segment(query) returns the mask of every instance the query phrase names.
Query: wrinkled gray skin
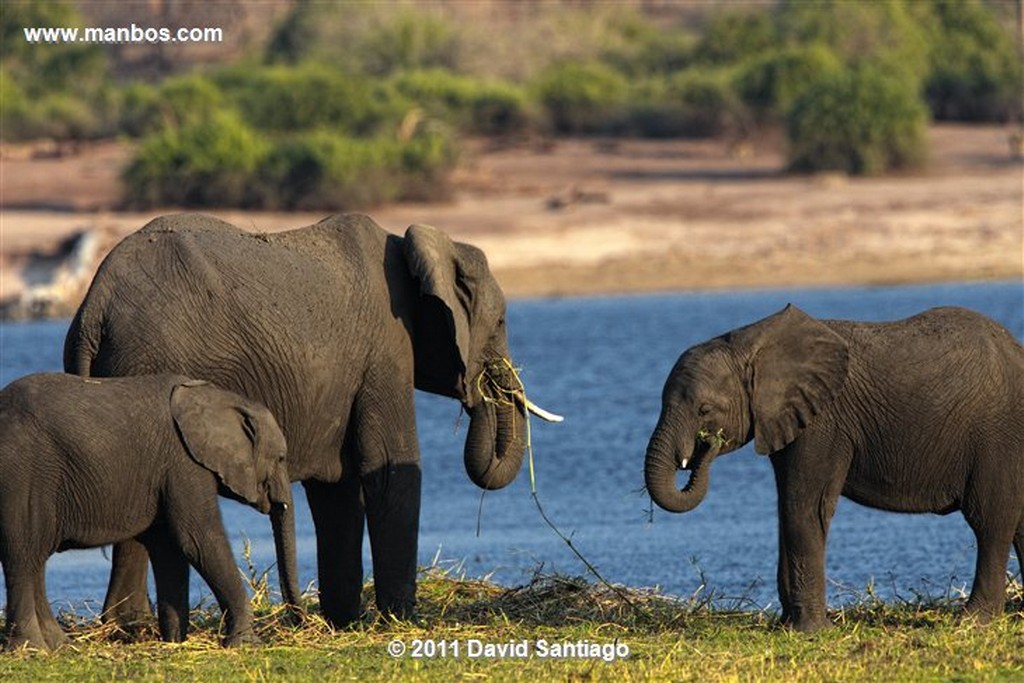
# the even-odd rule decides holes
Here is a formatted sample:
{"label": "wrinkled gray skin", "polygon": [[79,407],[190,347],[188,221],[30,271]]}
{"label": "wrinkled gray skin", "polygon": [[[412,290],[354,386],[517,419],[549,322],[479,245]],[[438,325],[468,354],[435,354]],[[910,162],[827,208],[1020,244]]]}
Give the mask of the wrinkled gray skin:
{"label": "wrinkled gray skin", "polygon": [[[199,376],[267,405],[288,437],[290,478],[303,482],[315,524],[321,608],[329,623],[340,627],[359,618],[363,570],[361,549],[365,522],[371,541],[377,607],[383,612],[406,617],[414,612],[421,473],[414,411],[414,388],[458,399],[470,416],[464,463],[471,481],[488,490],[503,487],[514,479],[524,455],[524,402],[501,406],[483,401],[476,381],[488,360],[508,357],[504,299],[482,252],[426,225],[411,226],[404,236],[390,235],[367,216],[351,214],[330,217],[315,225],[280,233],[254,234],[205,215],[184,214],[159,217],[120,243],[102,264],[71,326],[65,345],[65,370],[83,375],[100,376],[170,371]],[[138,547],[117,546],[105,608],[126,622],[147,612],[144,559]]]}
{"label": "wrinkled gray skin", "polygon": [[[191,564],[210,586],[225,616],[225,646],[252,641],[252,610],[221,520],[217,497],[219,492],[268,514],[272,509],[292,506],[284,437],[269,410],[240,396],[182,376],[164,375],[96,380],[61,374],[37,374],[18,379],[0,392],[0,563],[3,567],[7,593],[7,647],[55,648],[67,640],[51,611],[44,586],[45,561],[52,553],[75,548],[92,548],[134,537],[148,549],[154,567],[162,638],[168,641],[184,641],[188,627],[188,569]],[[295,583],[294,539],[290,540],[293,556],[281,579]]]}
{"label": "wrinkled gray skin", "polygon": [[[827,626],[824,564],[826,537],[839,495],[867,506],[890,511],[948,513],[960,509],[977,537],[978,551],[975,578],[966,611],[983,622],[1002,612],[1005,596],[1005,571],[1011,542],[1024,567],[1024,348],[1003,328],[980,314],[957,308],[935,308],[902,321],[879,324],[814,319],[790,305],[770,317],[688,349],[679,359],[665,384],[661,415],[648,447],[645,464],[646,486],[655,502],[666,510],[685,513],[699,504],[707,492],[712,459],[754,440],[757,453],[770,454],[778,491],[779,535],[778,587],[783,621],[802,632]],[[676,472],[685,466],[691,477],[682,491],[675,484]]]}

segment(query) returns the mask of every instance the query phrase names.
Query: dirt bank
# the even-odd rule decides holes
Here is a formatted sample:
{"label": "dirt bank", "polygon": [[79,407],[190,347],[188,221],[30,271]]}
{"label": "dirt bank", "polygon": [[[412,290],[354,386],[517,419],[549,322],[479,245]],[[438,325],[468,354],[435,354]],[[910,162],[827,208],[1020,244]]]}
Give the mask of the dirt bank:
{"label": "dirt bank", "polygon": [[[442,204],[408,204],[367,209],[385,227],[398,232],[414,221],[431,223],[486,250],[496,274],[509,296],[542,296],[705,288],[892,283],[1009,278],[1024,276],[1024,166],[1010,154],[1008,127],[941,125],[931,129],[932,161],[926,172],[869,180],[837,175],[785,176],[782,149],[773,142],[575,140],[558,142],[538,141],[500,148],[485,142],[470,143],[464,168],[457,173],[455,200]],[[104,230],[111,242],[166,210],[142,214],[116,212],[118,171],[130,151],[120,144],[105,143],[71,156],[36,157],[24,150],[4,149],[0,188],[0,299],[15,296],[24,287],[23,268],[29,253],[49,250],[78,230]],[[246,229],[275,231],[316,222],[323,215],[211,211]]]}

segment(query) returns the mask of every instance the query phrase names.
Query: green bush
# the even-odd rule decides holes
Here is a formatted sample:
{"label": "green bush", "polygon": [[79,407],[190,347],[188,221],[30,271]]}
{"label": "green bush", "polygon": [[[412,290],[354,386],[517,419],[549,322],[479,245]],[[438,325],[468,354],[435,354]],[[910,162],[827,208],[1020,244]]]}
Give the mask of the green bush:
{"label": "green bush", "polygon": [[367,74],[386,75],[401,70],[433,68],[457,69],[461,44],[458,33],[449,23],[433,13],[404,9],[371,28],[355,48],[361,58],[362,68]]}
{"label": "green bush", "polygon": [[520,89],[510,84],[498,81],[484,81],[439,69],[404,72],[393,78],[392,83],[397,92],[426,111],[432,117],[440,118],[465,131],[486,135],[494,135],[522,131],[529,123],[531,118],[525,93]]}
{"label": "green bush", "polygon": [[926,6],[923,2],[896,0],[873,0],[869,2],[852,2],[845,0],[781,0],[775,16],[781,40],[787,44],[805,45],[825,44],[849,67],[874,67],[904,81],[904,86],[915,96],[921,91],[928,69],[928,29],[918,8]]}
{"label": "green bush", "polygon": [[611,68],[599,63],[566,62],[552,67],[543,72],[534,86],[537,98],[548,114],[553,129],[558,133],[577,134],[611,133],[623,129],[628,92],[628,84],[623,76]]}
{"label": "green bush", "polygon": [[359,139],[324,131],[301,134],[284,140],[274,146],[259,174],[261,204],[267,208],[313,210],[349,210],[397,200],[439,198],[447,194],[448,173],[456,161],[450,137],[440,132],[419,129],[408,140],[386,137]]}
{"label": "green bush", "polygon": [[777,31],[771,13],[760,8],[729,9],[713,12],[701,33],[701,37],[694,51],[694,59],[699,62],[718,64],[736,64],[769,51],[778,45]]}
{"label": "green bush", "polygon": [[0,74],[0,130],[2,130],[4,141],[15,141],[40,137],[39,118],[36,114],[36,108],[16,81],[8,74],[4,72]]}
{"label": "green bush", "polygon": [[179,128],[167,128],[144,139],[135,157],[123,174],[127,202],[131,207],[142,208],[164,205],[189,206],[259,206],[260,200],[253,192],[253,179],[267,155],[267,145],[231,111],[223,111],[210,116],[207,120]]}
{"label": "green bush", "polygon": [[732,86],[731,70],[692,68],[678,73],[669,79],[667,85],[667,96],[669,101],[679,106],[682,130],[688,136],[710,136],[745,130],[749,125],[749,113]]}
{"label": "green bush", "polygon": [[838,73],[843,67],[838,57],[828,47],[818,44],[803,46],[788,47],[766,52],[745,64],[739,72],[735,81],[736,90],[745,104],[763,120],[781,121],[794,102],[810,83],[826,75]]}
{"label": "green bush", "polygon": [[274,131],[300,131],[322,127],[357,135],[372,135],[383,127],[397,125],[410,106],[401,101],[390,91],[373,83],[368,77],[348,75],[324,65],[305,64],[297,67],[276,66],[259,68],[241,67],[225,70],[213,75],[227,100],[235,105],[249,124],[258,129]]}
{"label": "green bush", "polygon": [[925,129],[928,118],[926,108],[919,98],[909,92],[900,78],[892,77],[873,67],[864,67],[824,76],[810,86],[794,104],[787,121],[790,168],[799,171],[839,170],[857,174],[876,174],[889,170],[916,166],[923,162],[926,152]]}
{"label": "green bush", "polygon": [[4,141],[10,142],[46,138],[61,140],[80,140],[93,139],[110,133],[116,125],[99,114],[99,108],[76,94],[61,92],[46,93],[37,97],[30,97],[13,78],[0,73],[0,118]]}
{"label": "green bush", "polygon": [[1019,49],[991,12],[977,0],[938,0],[930,8],[936,20],[931,42],[931,69],[925,84],[925,95],[934,116],[939,119],[977,121],[1003,121],[1020,116],[1023,85]]}
{"label": "green bush", "polygon": [[167,128],[177,128],[200,124],[225,107],[224,98],[217,84],[203,75],[187,75],[168,78],[156,87],[140,83],[132,83],[122,88],[120,107],[120,126],[123,133],[134,137],[140,137]]}
{"label": "green bush", "polygon": [[268,157],[262,176],[267,180],[267,191],[262,202],[272,208],[301,209],[330,209],[345,210],[361,206],[368,206],[397,199],[401,189],[393,171],[398,165],[398,145],[380,140],[356,139],[324,131],[317,131],[301,135],[276,145]]}
{"label": "green bush", "polygon": [[455,71],[460,70],[463,40],[461,27],[450,23],[442,12],[433,11],[424,4],[369,2],[303,2],[292,3],[292,8],[273,29],[264,51],[265,63],[299,65],[310,61],[328,65],[342,72],[380,77],[406,70],[441,68]]}

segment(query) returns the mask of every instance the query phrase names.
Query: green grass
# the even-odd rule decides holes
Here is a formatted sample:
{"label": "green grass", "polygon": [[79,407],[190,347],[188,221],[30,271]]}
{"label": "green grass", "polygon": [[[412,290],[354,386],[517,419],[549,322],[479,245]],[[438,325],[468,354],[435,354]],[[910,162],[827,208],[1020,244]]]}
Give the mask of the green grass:
{"label": "green grass", "polygon": [[[419,589],[419,619],[415,622],[393,622],[370,614],[355,629],[333,632],[320,617],[313,597],[309,596],[304,624],[294,628],[283,623],[280,605],[268,603],[265,578],[254,581],[258,633],[264,644],[226,651],[217,644],[218,613],[201,607],[193,612],[193,628],[188,643],[177,645],[148,641],[132,645],[115,641],[115,629],[65,614],[73,644],[55,653],[17,652],[0,655],[0,681],[182,680],[262,681],[267,680],[569,680],[697,680],[819,681],[1020,680],[1024,675],[1024,618],[1014,610],[984,628],[958,619],[959,599],[922,599],[896,604],[880,603],[868,592],[857,604],[830,612],[836,627],[811,636],[780,628],[773,613],[722,608],[706,597],[673,599],[650,590],[611,588],[576,577],[539,576],[527,585],[509,589],[484,580],[469,579],[434,567],[423,571]],[[630,655],[624,660],[537,657],[539,640],[555,643],[586,641],[598,645],[625,644]],[[467,656],[471,640],[494,645],[526,642],[534,657],[504,659]],[[417,641],[447,642],[448,656],[411,657]],[[407,650],[402,657],[391,657],[388,644],[399,640]],[[1020,608],[1020,587],[1016,584],[1008,600]],[[451,652],[458,641],[459,658]]]}

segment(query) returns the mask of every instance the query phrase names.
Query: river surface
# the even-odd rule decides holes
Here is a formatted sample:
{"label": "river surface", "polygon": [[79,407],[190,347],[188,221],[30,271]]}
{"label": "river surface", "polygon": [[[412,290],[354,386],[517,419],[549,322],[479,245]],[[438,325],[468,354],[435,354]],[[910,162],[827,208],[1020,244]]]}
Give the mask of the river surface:
{"label": "river surface", "polygon": [[[777,540],[776,494],[770,463],[747,446],[714,462],[706,501],[690,514],[675,515],[654,509],[642,491],[644,450],[659,413],[662,385],[680,353],[689,346],[771,314],[791,301],[815,317],[877,321],[898,319],[937,305],[961,305],[985,313],[1024,339],[1024,291],[1020,282],[895,287],[748,291],[512,301],[508,311],[511,351],[533,401],[566,417],[562,425],[532,422],[536,490],[548,516],[607,580],[635,586],[656,586],[673,595],[714,594],[722,605],[778,610],[775,583]],[[463,472],[462,449],[467,427],[456,402],[419,392],[417,414],[423,466],[423,494],[419,554],[421,564],[437,563],[470,576],[488,576],[505,585],[525,584],[537,571],[585,575],[585,566],[543,520],[532,497],[527,467],[510,487],[481,496]],[[955,595],[971,587],[975,554],[974,536],[958,512],[947,516],[894,514],[866,508],[842,499],[829,534],[827,564],[831,605],[873,592],[886,599]],[[54,606],[90,615],[100,609],[109,571],[109,552],[97,549],[62,552],[49,560],[46,582]],[[65,321],[2,324],[0,335],[0,381],[4,385],[29,372],[60,370]],[[247,540],[258,572],[271,567],[275,558],[268,519],[240,504],[223,499],[222,512],[240,565]],[[301,486],[296,485],[299,567],[303,587],[316,584],[315,538]],[[192,601],[213,602],[209,591],[193,573]],[[370,571],[369,548],[365,543],[365,570]]]}

